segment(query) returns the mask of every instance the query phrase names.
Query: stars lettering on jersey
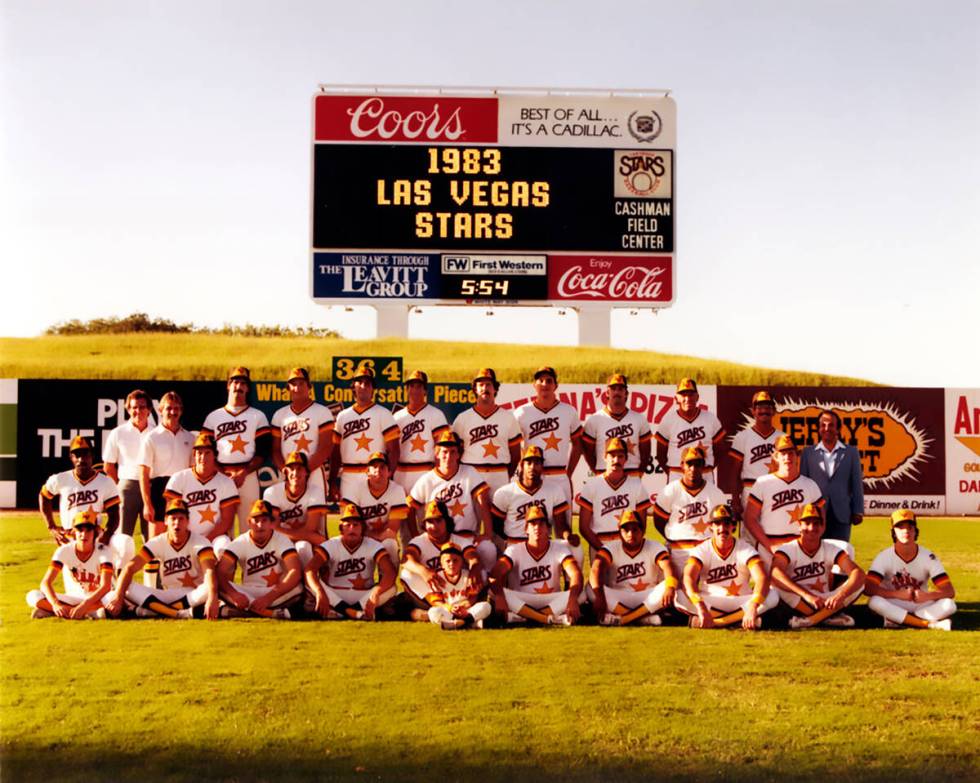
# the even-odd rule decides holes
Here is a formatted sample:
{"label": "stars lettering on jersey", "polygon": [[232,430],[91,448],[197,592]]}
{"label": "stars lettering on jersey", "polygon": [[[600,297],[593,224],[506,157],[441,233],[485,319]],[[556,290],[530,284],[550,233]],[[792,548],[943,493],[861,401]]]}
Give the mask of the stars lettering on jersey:
{"label": "stars lettering on jersey", "polygon": [[546,435],[543,439],[545,450],[551,449],[557,451],[559,450],[559,444],[562,439],[558,437],[552,432]]}
{"label": "stars lettering on jersey", "polygon": [[299,437],[295,440],[295,450],[300,451],[308,452],[309,448],[312,443],[307,437],[306,439],[305,433],[301,433]]}
{"label": "stars lettering on jersey", "polygon": [[454,517],[462,516],[466,510],[467,504],[464,504],[457,499],[453,505],[447,507],[450,514]]}
{"label": "stars lettering on jersey", "polygon": [[271,588],[278,584],[280,581],[280,574],[278,570],[274,569],[271,569],[261,577],[265,580],[267,586]]}
{"label": "stars lettering on jersey", "polygon": [[788,509],[789,520],[791,523],[799,525],[801,516],[802,515],[803,507],[801,504],[797,504],[796,508]]}
{"label": "stars lettering on jersey", "polygon": [[420,436],[422,435],[417,435],[410,441],[411,447],[411,451],[425,452],[425,447],[428,441]]}
{"label": "stars lettering on jersey", "polygon": [[200,516],[198,521],[202,524],[215,524],[216,511],[209,506],[199,510]]}
{"label": "stars lettering on jersey", "polygon": [[483,456],[497,458],[500,447],[493,441],[489,441],[482,445],[484,450]]}
{"label": "stars lettering on jersey", "polygon": [[191,589],[197,586],[196,582],[191,572],[188,571],[183,574],[180,579],[180,583],[183,587]]}
{"label": "stars lettering on jersey", "polygon": [[361,575],[355,577],[350,579],[351,589],[362,590],[368,589],[371,585],[371,580]]}
{"label": "stars lettering on jersey", "polygon": [[732,580],[729,584],[725,586],[726,593],[730,596],[735,596],[739,595],[740,591],[740,586],[736,580]]}
{"label": "stars lettering on jersey", "polygon": [[649,588],[651,584],[640,579],[635,582],[629,584],[631,589],[636,592],[640,592]]}
{"label": "stars lettering on jersey", "polygon": [[358,437],[354,438],[357,445],[357,450],[364,450],[370,452],[370,446],[372,439],[365,434],[363,434]]}
{"label": "stars lettering on jersey", "polygon": [[236,435],[234,440],[229,441],[231,448],[230,453],[239,452],[245,455],[245,447],[249,441],[242,439],[240,435]]}

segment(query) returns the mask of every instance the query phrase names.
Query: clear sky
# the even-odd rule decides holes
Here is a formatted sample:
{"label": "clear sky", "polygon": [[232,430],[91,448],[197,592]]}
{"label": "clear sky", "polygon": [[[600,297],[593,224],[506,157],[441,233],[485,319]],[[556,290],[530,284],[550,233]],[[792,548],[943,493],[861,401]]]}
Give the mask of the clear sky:
{"label": "clear sky", "polygon": [[[247,322],[329,326],[350,337],[373,337],[373,311],[326,309],[309,300],[310,107],[318,83],[671,89],[678,106],[677,235],[678,292],[675,306],[656,315],[616,313],[614,345],[859,376],[900,385],[980,386],[980,186],[980,2],[859,2],[479,2],[86,2],[2,0],[0,7],[0,252],[3,268],[0,335],[33,335],[59,320],[136,313],[210,325]],[[575,316],[532,310],[471,311],[428,309],[411,319],[411,336],[433,338],[479,339],[575,343]]]}

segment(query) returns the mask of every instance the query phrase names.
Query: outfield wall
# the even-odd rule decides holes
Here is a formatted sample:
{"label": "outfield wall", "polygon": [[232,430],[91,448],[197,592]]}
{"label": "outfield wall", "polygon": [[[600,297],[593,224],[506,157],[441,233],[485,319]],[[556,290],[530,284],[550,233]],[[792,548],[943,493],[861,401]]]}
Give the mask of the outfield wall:
{"label": "outfield wall", "polygon": [[[860,449],[865,475],[865,509],[868,514],[884,514],[905,506],[925,515],[977,515],[980,511],[980,390],[916,388],[832,387],[769,387],[778,409],[775,423],[801,444],[816,442],[819,411],[828,406],[842,416],[842,439]],[[0,507],[35,508],[39,489],[49,474],[69,468],[67,446],[76,434],[90,436],[100,451],[109,431],[124,421],[124,397],[136,387],[146,390],[156,402],[168,390],[176,390],[185,402],[184,425],[195,430],[209,412],[225,403],[225,390],[222,382],[182,381],[0,380]],[[701,386],[701,406],[716,412],[731,435],[749,424],[748,407],[756,386]],[[630,387],[629,406],[644,415],[653,430],[673,404],[674,385],[639,385]],[[561,384],[558,395],[575,408],[583,420],[604,405],[605,386],[602,381],[592,384]],[[450,421],[474,401],[468,383],[430,383],[430,401],[442,408]],[[289,400],[284,382],[254,381],[250,402],[269,416]],[[317,400],[337,407],[351,403],[350,386],[316,381],[313,392]],[[529,400],[532,390],[528,384],[502,384],[497,400],[504,407],[515,407]],[[405,403],[403,387],[390,383],[378,389],[378,401],[393,408]],[[665,476],[650,465],[642,481],[652,494],[665,484]],[[279,476],[270,463],[259,474],[263,486],[275,482]],[[576,486],[589,476],[583,460],[575,475]]]}

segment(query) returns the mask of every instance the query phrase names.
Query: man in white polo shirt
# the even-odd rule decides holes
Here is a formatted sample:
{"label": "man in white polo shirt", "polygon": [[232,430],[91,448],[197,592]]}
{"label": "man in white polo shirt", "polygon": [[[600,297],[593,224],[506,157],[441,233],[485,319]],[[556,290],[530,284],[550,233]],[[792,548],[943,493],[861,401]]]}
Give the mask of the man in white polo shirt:
{"label": "man in white polo shirt", "polygon": [[152,429],[151,418],[151,399],[145,391],[136,389],[126,397],[125,409],[129,416],[128,420],[110,432],[103,448],[104,473],[117,484],[120,500],[120,519],[122,532],[129,536],[133,535],[137,518],[140,522],[142,536],[144,541],[148,539],[148,528],[143,512],[143,503],[139,484],[140,473],[139,452],[143,437]]}

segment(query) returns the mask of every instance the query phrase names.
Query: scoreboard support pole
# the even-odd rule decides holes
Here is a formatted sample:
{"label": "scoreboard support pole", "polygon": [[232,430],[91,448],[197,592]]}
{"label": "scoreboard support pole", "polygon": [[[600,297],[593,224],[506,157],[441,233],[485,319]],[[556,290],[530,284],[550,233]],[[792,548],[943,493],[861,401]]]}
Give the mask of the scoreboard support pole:
{"label": "scoreboard support pole", "polygon": [[577,309],[578,317],[578,342],[580,346],[588,345],[608,347],[611,345],[611,307],[581,307]]}
{"label": "scoreboard support pole", "polygon": [[373,305],[377,315],[376,326],[376,332],[378,339],[387,337],[408,339],[408,326],[410,307],[403,305],[387,304],[385,305]]}

